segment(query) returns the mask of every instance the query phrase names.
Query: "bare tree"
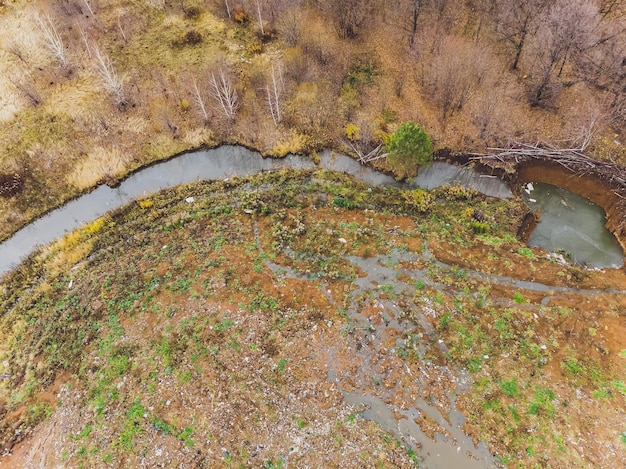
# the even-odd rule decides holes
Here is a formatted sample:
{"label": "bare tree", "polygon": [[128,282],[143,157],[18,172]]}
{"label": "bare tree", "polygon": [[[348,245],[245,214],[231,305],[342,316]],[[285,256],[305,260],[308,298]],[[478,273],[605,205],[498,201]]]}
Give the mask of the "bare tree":
{"label": "bare tree", "polygon": [[85,5],[87,9],[92,16],[94,15],[94,9],[93,11],[91,4],[90,6],[89,0],[83,0],[83,2]]}
{"label": "bare tree", "polygon": [[113,97],[118,107],[122,109],[125,108],[128,102],[124,92],[123,80],[118,74],[112,61],[106,54],[102,54],[97,46],[92,46],[93,51],[96,63],[96,72],[102,81],[106,89]]}
{"label": "bare tree", "polygon": [[489,58],[482,47],[459,37],[449,36],[444,39],[439,50],[435,53],[425,78],[426,87],[440,109],[443,122],[448,117],[463,108],[473,94],[480,86],[484,79],[489,68]]}
{"label": "bare tree", "polygon": [[520,60],[528,39],[531,36],[537,31],[541,17],[548,5],[549,0],[527,0],[523,1],[515,0],[498,0],[497,9],[496,31],[508,43],[513,46],[514,56],[511,66],[512,71],[518,69]]}
{"label": "bare tree", "polygon": [[360,29],[370,15],[373,3],[373,0],[320,0],[323,10],[329,14],[331,19],[335,23],[335,28],[340,37],[351,39],[357,37]]}
{"label": "bare tree", "polygon": [[576,54],[590,46],[593,42],[599,18],[596,6],[589,0],[557,0],[541,24],[532,44],[529,56],[532,61],[530,82],[531,86],[530,102],[532,106],[539,106],[549,102],[560,85],[554,80],[561,76],[568,60],[572,54]]}
{"label": "bare tree", "polygon": [[91,48],[88,40],[87,35],[84,29],[81,25],[80,23],[76,22],[76,26],[80,34],[88,56],[90,58],[92,57]]}
{"label": "bare tree", "polygon": [[265,15],[268,19],[270,26],[273,27],[282,17],[285,13],[291,10],[301,10],[301,6],[304,0],[264,0],[264,11]]}
{"label": "bare tree", "polygon": [[402,31],[403,35],[407,38],[410,50],[414,47],[420,21],[425,8],[430,4],[430,0],[391,0],[385,4],[386,9],[385,14],[385,21]]}
{"label": "bare tree", "polygon": [[581,79],[598,91],[604,94],[603,105],[613,120],[626,121],[626,26],[620,18],[610,18],[604,17],[600,25],[599,39],[572,58],[576,63],[575,71],[577,78]]}
{"label": "bare tree", "polygon": [[237,90],[232,77],[229,73],[225,72],[223,67],[220,67],[218,71],[212,73],[209,82],[211,89],[211,95],[218,103],[224,115],[231,120],[234,120],[239,106]]}
{"label": "bare tree", "polygon": [[25,79],[16,79],[10,78],[10,80],[13,85],[29,102],[32,106],[37,106],[43,102],[43,100],[41,96],[31,80],[27,78]]}
{"label": "bare tree", "polygon": [[69,61],[66,55],[63,40],[59,32],[56,24],[50,16],[46,12],[43,16],[39,15],[35,17],[38,23],[48,49],[52,52],[63,67],[68,67]]}
{"label": "bare tree", "polygon": [[494,14],[497,10],[497,5],[499,0],[468,0],[467,4],[468,8],[475,14],[466,15],[468,19],[468,26],[473,25],[474,34],[473,35],[475,40],[478,40],[483,30],[483,27],[493,21]]}
{"label": "bare tree", "polygon": [[276,64],[272,64],[271,69],[271,76],[266,88],[266,94],[270,111],[275,125],[278,125],[282,119],[282,115],[280,103],[284,89],[284,83],[282,66],[278,61]]}
{"label": "bare tree", "polygon": [[281,16],[278,22],[278,30],[281,37],[288,45],[293,46],[299,43],[302,35],[302,25],[303,19],[301,10],[296,8],[291,8],[284,12]]}
{"label": "bare tree", "polygon": [[583,50],[595,42],[595,35],[599,21],[599,14],[596,5],[590,0],[561,0],[556,2],[550,11],[549,18],[549,24],[554,33],[555,38],[553,47],[557,48],[560,53],[560,62],[558,66],[558,76],[561,76],[565,65],[570,56]]}
{"label": "bare tree", "polygon": [[626,6],[622,0],[599,0],[599,12],[602,18],[604,19],[608,17],[615,16],[619,17],[624,15],[626,12]]}
{"label": "bare tree", "polygon": [[203,96],[198,87],[195,77],[192,77],[193,86],[194,90],[194,98],[200,109],[203,117],[203,121],[205,125],[209,122],[209,116]]}
{"label": "bare tree", "polygon": [[22,62],[26,65],[28,65],[28,61],[25,59],[27,58],[22,44],[18,41],[13,41],[8,44],[7,51],[8,52],[14,55]]}
{"label": "bare tree", "polygon": [[264,24],[262,16],[261,8],[261,4],[260,0],[255,0],[256,7],[258,20],[260,31],[262,36],[266,35],[265,34]]}

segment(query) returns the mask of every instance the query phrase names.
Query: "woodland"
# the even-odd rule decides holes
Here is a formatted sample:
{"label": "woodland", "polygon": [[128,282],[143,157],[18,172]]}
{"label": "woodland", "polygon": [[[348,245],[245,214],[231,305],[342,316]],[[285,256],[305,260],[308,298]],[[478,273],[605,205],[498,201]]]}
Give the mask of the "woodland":
{"label": "woodland", "polygon": [[192,148],[238,142],[271,157],[332,147],[360,157],[376,153],[402,122],[416,122],[430,135],[434,150],[448,149],[457,152],[482,151],[490,147],[508,147],[518,143],[576,148],[595,158],[623,165],[626,152],[622,144],[626,105],[626,7],[621,0],[437,0],[267,0],[147,1],[64,0],[56,2],[0,1],[0,179],[3,195],[22,194],[8,200],[0,215],[5,227],[19,226],[42,211],[102,182],[112,182],[139,167]]}

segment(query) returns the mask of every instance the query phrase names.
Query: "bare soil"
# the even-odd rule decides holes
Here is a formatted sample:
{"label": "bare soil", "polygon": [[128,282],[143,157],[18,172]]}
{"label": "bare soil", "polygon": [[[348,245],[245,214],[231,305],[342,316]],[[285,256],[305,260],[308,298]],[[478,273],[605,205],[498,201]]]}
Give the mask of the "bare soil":
{"label": "bare soil", "polygon": [[[513,235],[524,211],[514,203],[498,202],[470,194],[448,200],[444,190],[434,194],[437,201],[425,213],[398,202],[401,193],[356,185],[325,173],[294,173],[218,184],[202,183],[160,194],[116,212],[96,230],[59,241],[5,281],[3,332],[2,434],[4,467],[411,467],[428,456],[415,441],[366,418],[368,407],[349,405],[343,397],[351,392],[381,398],[399,423],[416,402],[426,401],[444,417],[440,422],[424,413],[416,422],[428,436],[451,434],[450,409],[460,409],[467,420],[461,428],[477,442],[482,439],[501,466],[616,467],[626,456],[626,445],[619,439],[624,429],[626,346],[626,273],[622,270],[590,271],[549,259],[541,250],[524,251]],[[480,206],[493,229],[488,235],[473,235],[467,213]],[[458,387],[460,369],[468,370],[471,385],[461,392]],[[341,208],[338,198],[357,201],[354,209]],[[524,290],[515,285],[521,279],[533,282]],[[517,214],[501,225],[501,213]]]}

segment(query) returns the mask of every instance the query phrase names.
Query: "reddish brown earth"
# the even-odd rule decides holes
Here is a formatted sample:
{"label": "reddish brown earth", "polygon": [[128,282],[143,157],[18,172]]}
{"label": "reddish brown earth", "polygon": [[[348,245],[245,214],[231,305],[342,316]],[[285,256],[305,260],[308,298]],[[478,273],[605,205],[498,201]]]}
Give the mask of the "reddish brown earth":
{"label": "reddish brown earth", "polygon": [[585,173],[575,173],[566,169],[561,165],[544,160],[531,160],[518,165],[515,176],[518,187],[528,182],[539,182],[551,184],[563,188],[587,198],[603,208],[606,212],[607,220],[606,227],[615,235],[623,249],[626,251],[626,189],[622,186],[611,183],[600,177],[591,170]]}
{"label": "reddish brown earth", "polygon": [[[178,195],[180,206],[167,199],[162,218],[159,198],[127,215],[127,224],[146,217],[162,229],[137,231],[102,247],[87,264],[68,255],[74,291],[85,310],[105,315],[99,330],[84,337],[83,367],[72,373],[56,372],[56,379],[30,400],[11,407],[3,422],[23,422],[34,403],[51,405],[54,413],[36,425],[24,426],[0,464],[5,467],[277,467],[278,463],[296,467],[412,467],[414,456],[381,426],[363,417],[366,407],[348,405],[343,393],[366,393],[385,401],[398,420],[420,398],[443,415],[440,421],[422,413],[417,422],[426,435],[449,435],[451,398],[457,387],[456,369],[471,368],[471,389],[456,396],[456,407],[468,418],[462,428],[476,442],[484,440],[503,466],[615,468],[626,456],[626,446],[620,440],[624,422],[626,363],[626,269],[594,271],[549,260],[539,248],[529,257],[511,234],[475,236],[462,216],[479,201],[454,201],[413,216],[334,207],[330,196],[312,200],[311,205],[263,216],[238,209],[228,215],[210,215],[184,202],[185,195]],[[41,291],[58,292],[38,314],[47,315],[72,303],[58,301],[68,294],[68,278],[63,275],[39,279]],[[396,278],[380,279],[348,260],[351,255],[398,274]],[[104,372],[110,373],[103,413],[97,411],[96,384]],[[110,371],[120,353],[128,355],[129,367],[118,375]],[[554,394],[535,411],[531,409],[542,389]],[[270,269],[267,258],[286,272],[299,272],[300,278]],[[513,380],[520,389],[506,394],[502,383]],[[359,293],[356,282],[371,279],[371,287]],[[143,413],[129,421],[130,410],[140,403]],[[120,215],[111,231],[124,230],[124,218]],[[121,307],[115,306],[130,294],[139,294]],[[21,340],[30,345],[29,329],[24,329]],[[515,284],[522,280],[536,283],[524,289]],[[129,442],[123,438],[129,429],[136,431]],[[105,316],[116,311],[117,325]],[[54,251],[49,262],[61,263]],[[387,256],[399,252],[400,261]]]}

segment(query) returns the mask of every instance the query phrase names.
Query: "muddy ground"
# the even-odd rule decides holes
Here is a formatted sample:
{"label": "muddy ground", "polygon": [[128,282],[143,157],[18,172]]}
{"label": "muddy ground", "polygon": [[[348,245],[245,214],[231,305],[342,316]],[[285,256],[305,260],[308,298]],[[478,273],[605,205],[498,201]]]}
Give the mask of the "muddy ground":
{"label": "muddy ground", "polygon": [[[125,208],[70,235],[42,251],[2,282],[2,423],[3,467],[398,467],[438,467],[458,457],[482,467],[616,467],[625,459],[626,275],[624,270],[588,271],[518,242],[514,236],[525,211],[519,202],[499,202],[461,189],[426,192],[371,188],[332,173],[283,172],[223,183],[202,183],[161,193]],[[479,207],[490,229],[477,235],[471,214]]]}

